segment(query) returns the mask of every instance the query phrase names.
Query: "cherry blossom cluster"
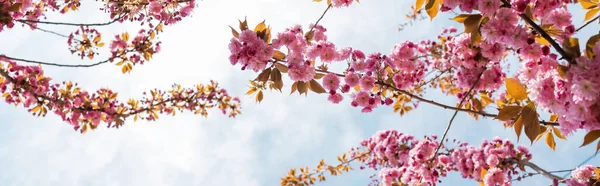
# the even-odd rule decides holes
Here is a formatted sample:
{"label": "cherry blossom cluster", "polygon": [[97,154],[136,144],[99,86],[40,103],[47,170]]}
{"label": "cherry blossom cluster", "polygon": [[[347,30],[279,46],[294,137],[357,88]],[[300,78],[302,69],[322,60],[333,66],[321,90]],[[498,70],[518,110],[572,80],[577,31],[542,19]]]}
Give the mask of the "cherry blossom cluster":
{"label": "cherry blossom cluster", "polygon": [[[138,22],[142,25],[147,25],[149,28],[143,28],[137,32],[138,36],[131,40],[118,34],[110,43],[112,56],[109,61],[119,60],[118,66],[124,65],[122,69],[124,73],[130,71],[134,65],[143,63],[149,61],[153,54],[159,51],[160,47],[160,42],[152,43],[158,33],[162,31],[163,25],[171,25],[180,21],[184,18],[190,16],[195,6],[195,0],[113,0],[109,1],[105,1],[105,6],[100,9],[110,14],[111,21],[105,23],[81,24],[79,29],[69,35],[67,43],[68,43],[71,53],[75,53],[82,58],[87,57],[91,59],[98,54],[97,50],[105,45],[101,40],[101,33],[89,26],[102,26],[112,24],[116,22],[122,23],[128,20],[132,22]],[[81,1],[69,1],[59,2],[52,0],[35,1],[21,0],[9,0],[0,2],[0,33],[5,27],[11,28],[18,22],[29,25],[31,29],[35,29],[40,22],[45,13],[52,11],[59,11],[64,14],[70,11],[68,10],[77,11]],[[74,25],[70,23],[49,22],[53,24],[63,25]]]}
{"label": "cherry blossom cluster", "polygon": [[[388,81],[388,86],[404,89],[412,88],[422,81],[430,63],[425,55],[435,43],[424,41],[420,43],[407,42],[396,45],[388,56],[380,53],[365,55],[362,51],[349,48],[338,49],[332,42],[328,41],[325,33],[328,29],[319,25],[310,25],[311,29],[306,35],[300,25],[296,25],[276,34],[270,45],[258,37],[257,33],[250,30],[246,30],[239,34],[239,38],[232,38],[229,47],[231,54],[229,58],[232,65],[241,64],[243,70],[249,68],[256,72],[261,71],[276,63],[285,64],[289,70],[287,73],[291,80],[296,81],[308,82],[314,79],[317,71],[324,72],[322,68],[340,61],[346,61],[348,66],[345,74],[339,74],[328,72],[323,78],[322,83],[325,90],[329,92],[328,100],[334,103],[340,103],[343,99],[342,93],[349,93],[352,87],[360,87],[357,92],[351,94],[353,107],[362,107],[363,112],[369,112],[381,104],[389,105],[393,103],[392,99],[384,97],[381,93],[372,93],[373,88],[379,83]],[[282,59],[273,60],[274,50],[278,51],[282,49],[287,49],[287,55]],[[315,61],[320,60],[320,66]]]}
{"label": "cherry blossom cluster", "polygon": [[[558,63],[556,56],[543,56],[538,59],[526,61],[518,72],[518,77],[528,88],[530,98],[543,108],[558,114],[562,133],[569,135],[577,129],[595,130],[600,128],[597,117],[600,113],[596,103],[600,89],[600,82],[595,78],[600,70],[598,63],[600,59],[596,57],[592,59],[583,56],[577,59],[577,64],[571,66],[564,77],[560,76]],[[594,46],[595,52],[600,52],[600,45]]]}
{"label": "cherry blossom cluster", "polygon": [[517,147],[510,141],[496,138],[491,141],[484,140],[480,146],[471,146],[466,143],[454,141],[458,146],[450,150],[444,146],[436,155],[436,149],[439,144],[436,136],[426,136],[421,140],[414,139],[412,135],[402,133],[395,130],[387,130],[378,132],[370,138],[363,140],[360,145],[367,151],[371,153],[367,156],[362,156],[359,160],[365,162],[368,167],[379,171],[379,176],[385,186],[390,186],[399,183],[414,185],[421,183],[428,185],[436,185],[440,177],[445,177],[449,171],[459,171],[463,178],[472,179],[483,182],[486,186],[509,185],[513,174],[518,174],[519,162],[531,160],[532,156],[526,147],[522,146]]}
{"label": "cherry blossom cluster", "polygon": [[110,48],[112,55],[109,59],[110,62],[118,61],[116,65],[123,66],[122,71],[124,73],[130,71],[133,65],[142,65],[146,62],[150,61],[153,55],[160,52],[161,46],[160,48],[161,41],[155,43],[153,42],[154,36],[154,32],[160,30],[161,24],[155,28],[148,31],[141,29],[133,39],[130,39],[129,33],[126,32],[119,35],[116,35],[114,40],[110,43]]}
{"label": "cherry blossom cluster", "polygon": [[[528,88],[528,97],[542,109],[559,115],[560,131],[567,136],[577,129],[591,130],[600,129],[598,118],[600,114],[600,106],[597,99],[600,94],[598,57],[585,55],[575,59],[575,65],[560,60],[561,56],[553,52],[549,44],[544,44],[545,39],[518,17],[526,12],[543,29],[552,33],[552,39],[559,43],[576,33],[570,14],[564,5],[575,2],[568,0],[512,0],[505,4],[500,0],[447,0],[441,6],[441,11],[451,11],[458,9],[466,13],[480,13],[464,15],[480,15],[475,23],[470,23],[469,30],[456,36],[450,36],[445,34],[455,33],[456,29],[445,30],[439,37],[440,41],[402,42],[393,47],[390,53],[386,55],[379,53],[365,54],[361,51],[351,48],[340,49],[327,39],[325,27],[311,25],[310,32],[304,32],[301,26],[296,25],[276,35],[271,43],[266,43],[250,31],[243,32],[244,40],[233,38],[230,45],[232,65],[241,59],[244,66],[249,66],[257,72],[269,67],[271,62],[285,64],[289,67],[288,75],[294,81],[311,81],[319,71],[326,74],[322,81],[324,87],[329,93],[328,101],[339,104],[343,99],[342,93],[349,93],[352,106],[362,108],[362,112],[370,112],[379,105],[392,105],[395,100],[382,95],[381,88],[374,92],[374,88],[387,85],[402,90],[410,91],[423,81],[425,73],[438,69],[450,69],[454,85],[460,91],[456,94],[460,99],[475,82],[479,81],[473,92],[484,91],[490,95],[502,87],[507,70],[507,63],[503,61],[508,53],[515,54],[522,63],[516,75],[519,81]],[[328,66],[340,61],[346,61],[349,67],[342,73],[327,72]],[[275,50],[288,49],[284,60],[271,60],[271,49]],[[342,1],[332,1],[334,7],[341,7]],[[600,49],[597,44],[594,48],[594,54],[600,53]],[[352,88],[357,88],[355,93]]]}
{"label": "cherry blossom cluster", "polygon": [[120,127],[126,118],[133,117],[135,121],[139,119],[151,121],[158,119],[158,114],[170,114],[175,115],[176,111],[189,111],[206,116],[208,109],[216,107],[221,110],[223,114],[227,114],[231,117],[235,117],[240,111],[239,99],[228,95],[227,91],[219,88],[216,82],[205,85],[200,84],[191,88],[184,88],[175,85],[170,91],[151,90],[150,95],[138,100],[131,99],[126,103],[120,102],[116,93],[109,89],[103,88],[93,92],[84,91],[71,82],[64,82],[60,84],[51,83],[51,78],[45,76],[41,67],[37,66],[23,66],[5,58],[0,58],[0,93],[8,104],[22,105],[35,115],[45,115],[50,111],[59,116],[77,130],[84,132],[90,129],[94,129],[102,123],[106,123],[110,127]]}
{"label": "cherry blossom cluster", "polygon": [[82,27],[69,35],[67,42],[70,47],[70,52],[75,53],[82,58],[87,57],[90,59],[94,59],[92,58],[99,53],[94,50],[105,45],[101,40],[101,33],[96,29],[81,26]]}
{"label": "cherry blossom cluster", "polygon": [[[566,184],[570,186],[587,186],[592,185],[592,183],[591,179],[593,178],[594,173],[598,174],[598,168],[591,165],[586,165],[579,167],[571,172],[572,177],[566,181]],[[596,177],[600,176],[600,175],[596,175]]]}

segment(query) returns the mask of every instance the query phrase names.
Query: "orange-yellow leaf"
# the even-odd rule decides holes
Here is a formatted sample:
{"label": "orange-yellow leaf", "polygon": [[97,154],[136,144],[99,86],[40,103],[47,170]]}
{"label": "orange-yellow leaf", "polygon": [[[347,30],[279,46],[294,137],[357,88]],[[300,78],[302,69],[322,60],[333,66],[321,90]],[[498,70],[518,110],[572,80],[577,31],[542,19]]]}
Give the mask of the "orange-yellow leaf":
{"label": "orange-yellow leaf", "polygon": [[470,14],[469,16],[468,14],[464,21],[465,32],[467,33],[471,33],[475,31],[479,28],[482,18],[483,18],[482,15],[478,14]]}
{"label": "orange-yellow leaf", "polygon": [[592,58],[596,55],[593,53],[593,49],[596,44],[600,39],[600,34],[596,34],[596,35],[591,36],[586,43],[586,55],[590,58]]}
{"label": "orange-yellow leaf", "polygon": [[522,107],[518,106],[504,106],[499,112],[499,114],[494,118],[502,121],[506,121],[518,116],[522,109]]}
{"label": "orange-yellow leaf", "polygon": [[287,66],[279,63],[275,63],[275,67],[281,71],[281,72],[286,73],[287,73],[289,69],[288,68]]}
{"label": "orange-yellow leaf", "polygon": [[416,2],[415,11],[416,11],[420,10],[423,5],[424,5],[425,1],[426,0],[416,0]]}
{"label": "orange-yellow leaf", "polygon": [[261,91],[260,90],[257,94],[256,98],[256,102],[259,103],[262,101],[263,97],[263,92]]}
{"label": "orange-yellow leaf", "polygon": [[231,29],[232,34],[235,38],[239,38],[239,34],[233,27],[229,26]]}
{"label": "orange-yellow leaf", "polygon": [[537,113],[533,104],[530,104],[522,108],[522,114],[521,114],[523,118],[524,131],[525,133],[532,143],[535,139],[541,132],[541,128],[539,123],[539,119]]}
{"label": "orange-yellow leaf", "polygon": [[517,120],[513,123],[513,128],[515,132],[515,133],[517,136],[517,141],[521,140],[520,139],[520,135],[522,131],[523,127],[523,116],[519,116]]}
{"label": "orange-yellow leaf", "polygon": [[550,45],[550,42],[549,42],[544,38],[540,36],[537,36],[535,39],[538,44],[545,45]]}
{"label": "orange-yellow leaf", "polygon": [[94,39],[93,41],[94,43],[98,43],[101,39],[101,35],[97,35]]}
{"label": "orange-yellow leaf", "polygon": [[102,47],[106,44],[105,43],[101,42],[95,45],[98,47]]}
{"label": "orange-yellow leaf", "polygon": [[285,59],[286,55],[283,53],[277,50],[274,50],[274,53],[273,58],[277,60],[282,61]]}
{"label": "orange-yellow leaf", "polygon": [[580,4],[581,4],[582,8],[587,9],[589,9],[594,8],[598,6],[598,2],[594,2],[590,0],[579,0]]}
{"label": "orange-yellow leaf", "polygon": [[573,57],[578,57],[581,55],[580,52],[580,48],[578,40],[578,38],[567,38],[569,39],[565,39],[562,44],[563,46],[563,48],[567,54]]}
{"label": "orange-yellow leaf", "polygon": [[254,32],[260,32],[266,30],[266,25],[264,20],[263,22],[262,22],[255,26],[257,27],[254,28]]}
{"label": "orange-yellow leaf", "polygon": [[443,0],[428,0],[428,1],[425,7],[426,9],[427,14],[429,15],[431,21],[434,17],[436,17],[438,12],[440,8],[441,2]]}
{"label": "orange-yellow leaf", "polygon": [[552,134],[553,133],[548,132],[546,135],[546,143],[554,152],[556,145],[556,144],[554,140],[554,138]]}
{"label": "orange-yellow leaf", "polygon": [[557,137],[561,139],[566,140],[566,137],[562,135],[559,129],[554,127],[552,127],[552,130]]}
{"label": "orange-yellow leaf", "polygon": [[580,147],[586,146],[587,145],[593,142],[599,138],[600,138],[600,130],[595,130],[591,131],[584,136],[584,141],[582,145]]}
{"label": "orange-yellow leaf", "polygon": [[128,41],[129,37],[129,36],[128,32],[125,32],[121,34],[122,38],[124,41]]}
{"label": "orange-yellow leaf", "polygon": [[480,178],[483,180],[485,177],[487,173],[487,169],[483,168],[482,167],[480,174]]}
{"label": "orange-yellow leaf", "polygon": [[20,11],[22,7],[22,3],[16,3],[12,4],[10,7],[9,6],[7,10],[12,12],[16,12]]}
{"label": "orange-yellow leaf", "polygon": [[527,98],[527,91],[526,87],[517,80],[513,78],[506,78],[505,81],[507,91],[510,96],[518,101],[523,100]]}
{"label": "orange-yellow leaf", "polygon": [[550,117],[549,121],[552,122],[557,122],[558,120],[558,114],[552,114]]}
{"label": "orange-yellow leaf", "polygon": [[593,16],[595,16],[598,12],[600,9],[598,8],[594,8],[590,10],[589,10],[586,14],[584,18],[584,21],[587,21],[593,18]]}
{"label": "orange-yellow leaf", "polygon": [[313,80],[310,81],[310,85],[309,88],[314,92],[319,94],[326,93],[326,91],[317,81],[313,79]]}

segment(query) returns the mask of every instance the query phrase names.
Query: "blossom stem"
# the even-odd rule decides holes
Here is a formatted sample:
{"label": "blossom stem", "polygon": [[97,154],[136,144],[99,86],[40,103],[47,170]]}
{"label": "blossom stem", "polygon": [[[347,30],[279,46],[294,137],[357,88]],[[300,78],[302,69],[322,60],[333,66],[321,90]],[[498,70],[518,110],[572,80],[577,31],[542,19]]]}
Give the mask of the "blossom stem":
{"label": "blossom stem", "polygon": [[[430,160],[430,161],[435,159],[440,148],[442,147],[444,139],[445,139],[451,127],[453,122],[459,111],[460,110],[455,110],[455,111],[448,124],[447,127],[444,132],[439,144],[436,149],[434,155]],[[479,74],[477,79],[476,80],[465,95],[464,96],[459,103],[458,108],[461,108],[464,102],[474,89],[477,85],[481,79],[482,76],[486,69],[485,65],[482,69],[482,72]]]}
{"label": "blossom stem", "polygon": [[308,33],[312,32],[314,29],[318,24],[324,17],[324,16],[327,12],[330,8],[331,10],[332,5],[328,5],[328,6],[325,10],[320,17],[311,28]]}
{"label": "blossom stem", "polygon": [[[495,117],[498,115],[496,114],[489,113],[482,111],[478,111],[456,107],[436,102],[411,93],[405,90],[399,89],[394,86],[391,85],[381,81],[377,81],[376,84],[386,87],[406,95],[410,97],[418,100],[422,102],[428,103],[442,108],[447,109],[464,112],[466,112],[479,115],[483,117]],[[550,122],[542,120],[540,124],[551,126],[559,126],[559,123],[555,122]],[[339,77],[346,77],[342,74],[327,71],[316,68],[315,70],[322,73],[332,73],[338,76]]]}
{"label": "blossom stem", "polygon": [[[522,165],[525,166],[529,167],[534,170],[540,174],[545,175],[543,176],[547,177],[551,179],[555,179],[564,182],[565,179],[559,176],[553,174],[547,171],[540,167],[535,164],[528,161],[523,160],[519,160],[517,163]],[[516,159],[515,161],[517,161]]]}
{"label": "blossom stem", "polygon": [[110,21],[102,23],[73,23],[61,22],[41,21],[33,20],[21,19],[15,20],[16,22],[25,23],[23,24],[31,23],[44,24],[55,25],[74,26],[106,26],[114,23],[120,20],[125,16],[120,16]]}

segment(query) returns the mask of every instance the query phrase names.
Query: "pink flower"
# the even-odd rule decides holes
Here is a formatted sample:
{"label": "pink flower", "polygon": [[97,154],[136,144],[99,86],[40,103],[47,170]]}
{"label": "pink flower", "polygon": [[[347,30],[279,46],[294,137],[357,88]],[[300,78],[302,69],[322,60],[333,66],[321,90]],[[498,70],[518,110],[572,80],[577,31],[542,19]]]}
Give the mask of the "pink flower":
{"label": "pink flower", "polygon": [[343,99],[343,96],[341,94],[337,93],[333,94],[330,94],[328,98],[328,102],[329,101],[333,103],[336,104],[340,103]]}
{"label": "pink flower", "polygon": [[494,186],[498,184],[501,185],[505,183],[505,175],[501,169],[497,168],[490,168],[487,173],[483,179],[485,185],[488,186]]}
{"label": "pink flower", "polygon": [[365,91],[360,91],[355,94],[354,101],[359,105],[357,106],[362,106],[364,107],[369,105],[369,99],[371,98],[369,94]]}
{"label": "pink flower", "polygon": [[323,77],[323,83],[322,81],[323,87],[327,90],[334,90],[338,89],[340,85],[340,81],[337,75],[333,73],[329,73]]}
{"label": "pink flower", "polygon": [[586,180],[592,177],[594,172],[594,169],[595,167],[591,165],[585,165],[576,169],[571,172],[572,174],[573,179],[584,180]]}
{"label": "pink flower", "polygon": [[337,8],[343,7],[347,7],[355,0],[332,0],[332,2],[333,6]]}
{"label": "pink flower", "polygon": [[348,73],[345,77],[345,81],[347,85],[351,86],[349,87],[353,87],[355,86],[359,83],[360,79],[358,75],[354,73]]}
{"label": "pink flower", "polygon": [[360,83],[361,89],[366,91],[370,91],[374,88],[375,84],[375,80],[376,81],[373,77],[369,76],[364,76],[364,77],[360,79]]}
{"label": "pink flower", "polygon": [[163,7],[160,1],[152,1],[149,6],[150,12],[156,15],[160,14],[163,8]]}

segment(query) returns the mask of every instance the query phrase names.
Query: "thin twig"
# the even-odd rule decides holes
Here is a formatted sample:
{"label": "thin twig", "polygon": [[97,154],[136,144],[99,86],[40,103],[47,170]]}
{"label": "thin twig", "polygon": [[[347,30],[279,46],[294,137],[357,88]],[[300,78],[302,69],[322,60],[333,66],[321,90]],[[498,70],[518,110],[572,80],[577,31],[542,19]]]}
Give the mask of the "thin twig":
{"label": "thin twig", "polygon": [[15,20],[15,21],[26,24],[29,23],[45,24],[54,25],[74,26],[104,26],[112,24],[120,20],[123,16],[120,16],[108,22],[100,23],[75,23],[59,22],[41,21],[31,20],[21,19]]}
{"label": "thin twig", "polygon": [[[561,46],[545,31],[525,14],[522,13],[518,15],[539,34],[550,43],[553,47],[561,56],[572,64],[574,64],[575,63],[571,56],[567,55],[567,54]],[[506,0],[501,0],[505,5],[511,7],[511,3]]]}
{"label": "thin twig", "polygon": [[597,16],[593,19],[587,22],[583,25],[581,26],[577,29],[576,28],[576,32],[578,32],[585,27],[593,22],[594,22],[600,18],[600,14],[599,16]]}
{"label": "thin twig", "polygon": [[[440,148],[442,147],[444,139],[445,139],[452,125],[453,121],[457,115],[459,111],[460,110],[455,110],[455,111],[448,124],[447,127],[444,132],[439,144],[438,145],[435,151],[434,155],[430,160],[430,161],[435,159]],[[466,94],[464,96],[459,103],[458,108],[460,108],[464,102],[477,85],[481,79],[482,76],[486,69],[486,67],[483,67],[482,71],[478,76],[478,77],[474,83],[470,88]]]}
{"label": "thin twig", "polygon": [[[498,116],[497,114],[493,114],[482,111],[476,111],[474,110],[461,108],[443,104],[432,100],[427,99],[411,93],[405,90],[399,89],[396,87],[381,81],[376,81],[376,84],[386,87],[398,92],[406,95],[410,97],[419,101],[423,102],[446,109],[470,113],[482,116],[483,117],[493,117],[491,118]],[[555,122],[549,122],[543,120],[539,122],[544,125],[553,126],[559,126],[559,123]],[[319,69],[314,69],[318,72],[325,73],[330,73],[334,74],[339,77],[346,77],[342,74],[336,73],[334,72],[326,71]]]}
{"label": "thin twig", "polygon": [[437,75],[433,78],[423,84],[416,88],[421,88],[426,85],[431,83],[440,77],[444,74],[452,69],[452,67],[449,68],[445,70],[440,72],[441,73]]}
{"label": "thin twig", "polygon": [[562,181],[565,179],[561,177],[553,174],[543,169],[535,164],[528,161],[521,160],[516,163],[529,167],[534,170],[540,174],[544,175],[546,177],[551,179],[555,179],[561,181]]}
{"label": "thin twig", "polygon": [[[69,36],[59,33],[55,32],[56,31],[47,30],[39,27],[35,27],[29,23],[23,23],[26,24],[37,30],[55,35],[66,38],[69,38]],[[73,38],[74,40],[79,41],[78,39],[74,38]]]}
{"label": "thin twig", "polygon": [[0,55],[0,59],[2,58],[29,63],[39,64],[52,66],[63,67],[91,67],[95,66],[109,62],[112,58],[102,61],[91,64],[87,64],[83,65],[84,64],[76,65],[62,64],[45,62],[32,60],[23,59],[11,57],[4,55]]}
{"label": "thin twig", "polygon": [[325,14],[326,14],[329,9],[331,9],[332,5],[330,4],[322,14],[320,17],[311,28],[308,33],[309,33],[314,30],[314,29],[323,18]]}

